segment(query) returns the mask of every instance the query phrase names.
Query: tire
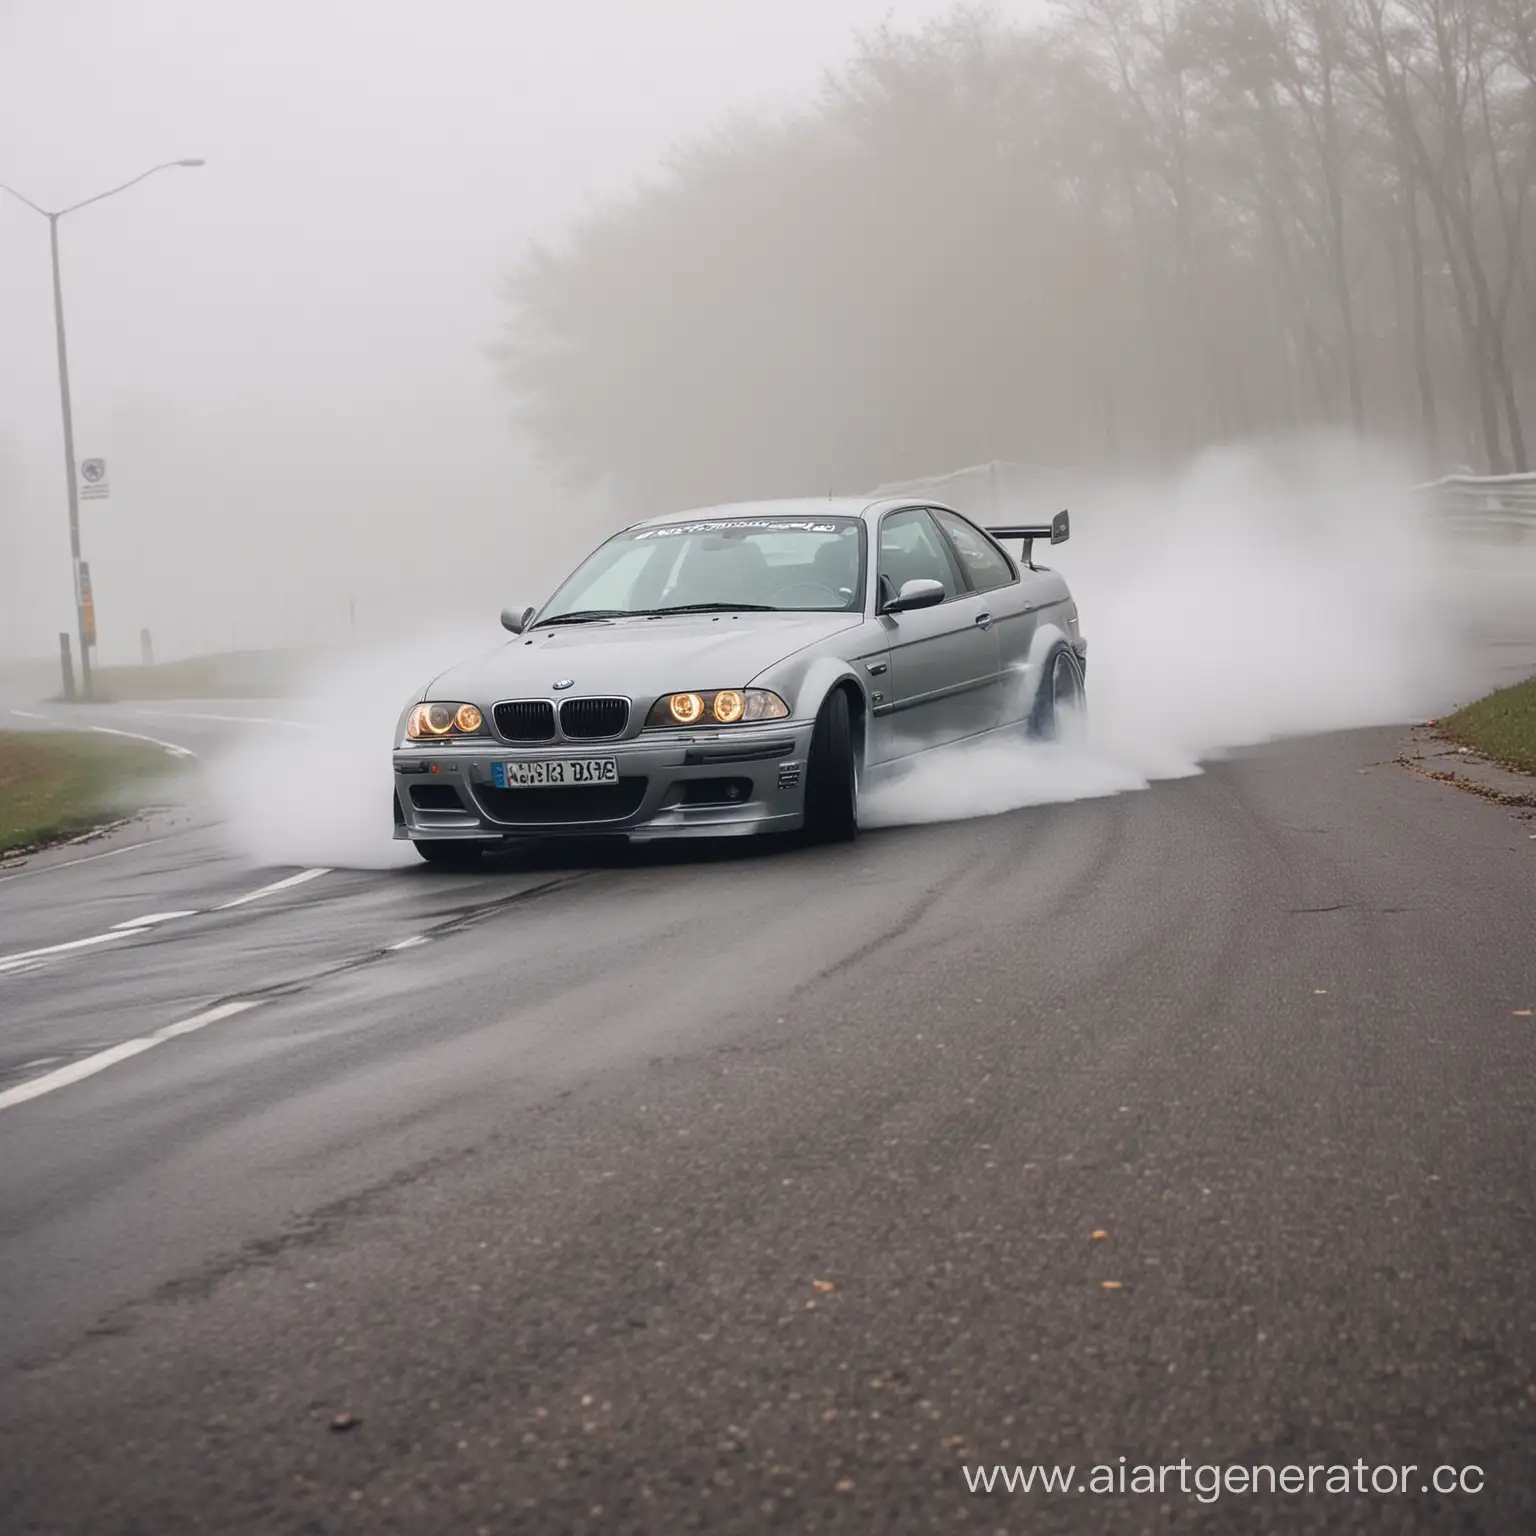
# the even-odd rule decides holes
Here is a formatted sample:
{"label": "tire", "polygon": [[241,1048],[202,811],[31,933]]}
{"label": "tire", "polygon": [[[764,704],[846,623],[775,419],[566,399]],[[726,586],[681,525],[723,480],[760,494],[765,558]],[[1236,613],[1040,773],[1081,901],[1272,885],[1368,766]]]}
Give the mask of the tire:
{"label": "tire", "polygon": [[466,871],[479,867],[483,851],[479,843],[455,841],[414,841],[413,845],[418,855],[431,866],[451,870]]}
{"label": "tire", "polygon": [[838,687],[829,694],[818,714],[809,750],[804,807],[804,832],[806,840],[816,845],[854,841],[858,832],[858,771],[847,692]]}
{"label": "tire", "polygon": [[1058,645],[1047,660],[1039,692],[1029,723],[1030,736],[1040,740],[1055,741],[1070,739],[1086,715],[1086,696],[1082,667],[1076,655],[1068,646]]}

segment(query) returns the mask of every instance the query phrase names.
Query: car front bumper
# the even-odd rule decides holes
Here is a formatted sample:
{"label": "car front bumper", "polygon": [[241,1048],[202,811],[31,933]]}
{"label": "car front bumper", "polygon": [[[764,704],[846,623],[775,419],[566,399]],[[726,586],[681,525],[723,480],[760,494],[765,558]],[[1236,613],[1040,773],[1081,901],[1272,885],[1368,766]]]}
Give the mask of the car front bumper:
{"label": "car front bumper", "polygon": [[[544,836],[621,835],[636,841],[664,838],[725,836],[797,830],[802,824],[805,776],[813,722],[784,721],[712,731],[651,733],[618,742],[562,742],[531,747],[481,740],[398,745],[394,751],[395,837],[413,840],[493,841]],[[503,762],[563,761],[613,757],[618,783],[554,789],[496,788],[492,767]]]}

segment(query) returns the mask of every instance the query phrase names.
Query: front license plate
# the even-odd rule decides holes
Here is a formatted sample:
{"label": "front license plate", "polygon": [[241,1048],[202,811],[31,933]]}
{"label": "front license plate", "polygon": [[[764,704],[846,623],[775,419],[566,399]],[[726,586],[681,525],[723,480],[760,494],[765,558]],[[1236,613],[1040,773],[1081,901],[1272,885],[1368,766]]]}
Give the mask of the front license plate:
{"label": "front license plate", "polygon": [[582,787],[616,783],[618,777],[616,759],[609,757],[596,758],[530,761],[497,761],[491,766],[494,787],[506,789],[553,786]]}

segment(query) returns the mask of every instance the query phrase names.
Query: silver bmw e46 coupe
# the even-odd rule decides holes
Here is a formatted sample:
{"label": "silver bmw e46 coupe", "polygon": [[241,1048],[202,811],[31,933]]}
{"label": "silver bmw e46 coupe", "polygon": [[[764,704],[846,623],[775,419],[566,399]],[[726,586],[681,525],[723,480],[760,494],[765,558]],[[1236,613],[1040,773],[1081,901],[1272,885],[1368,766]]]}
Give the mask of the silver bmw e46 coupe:
{"label": "silver bmw e46 coupe", "polygon": [[[848,840],[857,834],[861,790],[880,774],[899,773],[921,753],[1000,731],[1054,736],[1067,710],[1082,707],[1086,656],[1076,605],[1062,576],[1033,562],[1034,541],[1063,542],[1070,531],[1066,512],[1047,525],[983,529],[947,506],[901,498],[779,501],[718,507],[636,523],[599,545],[540,609],[506,610],[501,621],[515,638],[438,676],[414,696],[400,716],[393,753],[395,831],[432,864],[467,865],[507,840],[556,835],[623,835],[633,840],[800,831],[816,841]],[[1002,545],[1022,540],[1018,557]]]}

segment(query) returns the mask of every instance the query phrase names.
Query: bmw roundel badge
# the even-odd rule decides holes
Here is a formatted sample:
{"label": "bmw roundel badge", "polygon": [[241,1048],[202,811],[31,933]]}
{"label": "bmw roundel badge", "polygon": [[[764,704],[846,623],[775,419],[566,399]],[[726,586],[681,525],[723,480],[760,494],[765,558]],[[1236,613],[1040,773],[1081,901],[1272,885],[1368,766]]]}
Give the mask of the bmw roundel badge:
{"label": "bmw roundel badge", "polygon": [[570,689],[574,684],[574,679],[564,678],[553,681],[552,688],[556,691],[562,691]]}

